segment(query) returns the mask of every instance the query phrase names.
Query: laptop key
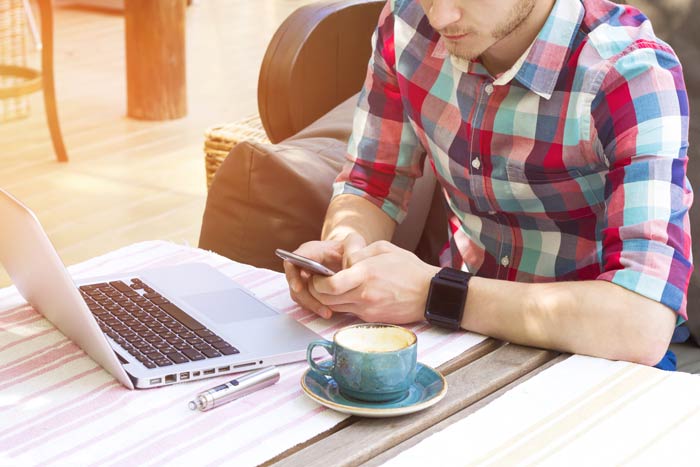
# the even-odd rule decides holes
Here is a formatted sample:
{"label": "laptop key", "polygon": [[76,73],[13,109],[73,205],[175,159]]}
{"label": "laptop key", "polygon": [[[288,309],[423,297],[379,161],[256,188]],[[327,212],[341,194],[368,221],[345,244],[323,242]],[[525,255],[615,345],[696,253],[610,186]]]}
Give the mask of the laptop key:
{"label": "laptop key", "polygon": [[217,349],[222,349],[224,348],[231,347],[231,346],[228,342],[222,341],[218,342],[216,342],[212,344],[213,347]]}
{"label": "laptop key", "polygon": [[170,352],[165,355],[176,364],[185,363],[189,361],[189,359],[185,357],[185,356],[178,352]]}
{"label": "laptop key", "polygon": [[205,350],[209,350],[214,349],[208,344],[203,342],[201,343],[195,344],[195,349],[196,349],[203,352],[203,354]]}
{"label": "laptop key", "polygon": [[150,361],[150,359],[144,355],[140,353],[138,353],[134,355],[140,362],[144,363],[148,361]]}
{"label": "laptop key", "polygon": [[227,355],[231,355],[235,354],[240,353],[239,350],[232,346],[228,346],[230,347],[226,347],[218,349],[222,354]]}
{"label": "laptop key", "polygon": [[170,314],[174,318],[188,328],[194,331],[205,329],[203,325],[188,315],[178,307],[171,303],[159,305],[162,310]]}
{"label": "laptop key", "polygon": [[169,359],[163,358],[159,358],[161,359],[154,360],[155,364],[159,366],[159,367],[172,365],[173,364]]}
{"label": "laptop key", "polygon": [[220,353],[213,349],[207,349],[209,350],[204,350],[201,352],[209,358],[213,358],[221,356],[221,353]]}
{"label": "laptop key", "polygon": [[144,362],[141,363],[147,368],[150,369],[156,368],[156,364],[150,361],[146,361]]}
{"label": "laptop key", "polygon": [[121,281],[114,281],[109,283],[110,285],[119,291],[125,293],[131,291],[131,288],[125,283]]}
{"label": "laptop key", "polygon": [[205,356],[198,351],[193,349],[185,349],[181,352],[188,358],[193,361],[196,361],[205,359]]}
{"label": "laptop key", "polygon": [[195,331],[195,334],[202,338],[207,337],[213,336],[217,335],[215,334],[211,331],[208,329],[203,329]]}

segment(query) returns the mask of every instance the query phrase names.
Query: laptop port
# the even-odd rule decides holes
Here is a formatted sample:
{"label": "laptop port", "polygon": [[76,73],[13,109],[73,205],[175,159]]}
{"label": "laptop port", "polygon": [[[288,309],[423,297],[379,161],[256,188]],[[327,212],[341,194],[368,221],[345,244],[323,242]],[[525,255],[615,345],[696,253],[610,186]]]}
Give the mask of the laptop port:
{"label": "laptop port", "polygon": [[203,375],[210,375],[215,373],[215,369],[208,369],[203,371]]}
{"label": "laptop port", "polygon": [[150,378],[149,384],[160,384],[162,380],[162,378],[152,378],[151,380]]}
{"label": "laptop port", "polygon": [[220,372],[225,372],[230,371],[230,366],[225,366],[223,367],[219,367],[218,370]]}
{"label": "laptop port", "polygon": [[192,377],[198,377],[200,376],[200,372],[198,371],[194,371],[196,372],[192,372]]}
{"label": "laptop port", "polygon": [[176,374],[165,375],[165,383],[172,383],[176,382],[177,378],[176,379]]}
{"label": "laptop port", "polygon": [[256,365],[256,362],[251,362],[249,363],[241,364],[233,366],[234,370],[236,368],[241,368],[245,367],[252,366]]}
{"label": "laptop port", "polygon": [[180,380],[183,381],[187,380],[191,377],[190,376],[189,372],[182,372],[184,373],[180,373]]}

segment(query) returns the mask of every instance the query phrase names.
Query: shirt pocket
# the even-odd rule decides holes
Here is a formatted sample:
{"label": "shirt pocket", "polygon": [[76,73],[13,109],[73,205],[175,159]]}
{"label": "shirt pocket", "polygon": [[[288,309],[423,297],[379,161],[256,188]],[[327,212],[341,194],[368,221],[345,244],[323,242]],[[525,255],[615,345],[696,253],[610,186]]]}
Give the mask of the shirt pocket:
{"label": "shirt pocket", "polygon": [[521,165],[511,163],[506,166],[507,183],[500,183],[501,193],[496,193],[497,201],[502,210],[509,212],[516,213],[562,221],[586,217],[598,212],[603,206],[603,198],[605,179],[604,174],[597,172],[584,173],[581,169],[571,169],[563,171],[544,171],[539,168],[535,169],[527,168]]}

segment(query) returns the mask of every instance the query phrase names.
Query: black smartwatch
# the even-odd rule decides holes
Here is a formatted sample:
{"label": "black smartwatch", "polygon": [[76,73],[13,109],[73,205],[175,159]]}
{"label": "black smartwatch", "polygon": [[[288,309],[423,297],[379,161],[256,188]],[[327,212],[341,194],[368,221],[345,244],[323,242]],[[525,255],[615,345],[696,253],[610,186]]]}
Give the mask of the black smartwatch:
{"label": "black smartwatch", "polygon": [[443,268],[435,275],[431,281],[426,304],[425,315],[426,320],[431,324],[456,330],[460,328],[464,310],[468,289],[469,281],[473,274],[452,268]]}

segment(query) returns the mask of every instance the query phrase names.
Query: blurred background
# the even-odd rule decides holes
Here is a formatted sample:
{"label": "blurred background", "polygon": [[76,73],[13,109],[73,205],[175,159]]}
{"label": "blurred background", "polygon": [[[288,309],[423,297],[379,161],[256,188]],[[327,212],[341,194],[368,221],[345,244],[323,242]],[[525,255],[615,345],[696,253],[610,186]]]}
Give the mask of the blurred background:
{"label": "blurred background", "polygon": [[[237,120],[257,113],[257,77],[266,46],[280,23],[295,9],[313,0],[195,0],[185,7],[184,20],[186,95],[186,114],[178,119],[146,120],[127,117],[126,17],[148,18],[154,11],[138,13],[144,1],[132,0],[127,12],[123,0],[55,0],[52,5],[55,91],[59,120],[69,162],[57,162],[47,123],[42,90],[19,98],[0,100],[0,185],[28,205],[37,215],[66,265],[72,264],[137,241],[159,239],[197,245],[206,192],[203,145],[205,130],[213,125]],[[27,66],[41,71],[41,9],[46,7],[36,0],[0,0],[0,66],[11,60],[24,60]],[[144,32],[130,46],[152,48],[155,44],[143,44]],[[0,286],[10,284],[5,272],[0,268]],[[150,31],[165,42],[169,31]],[[172,17],[164,17],[159,27],[168,27]],[[17,45],[19,27],[24,45]],[[136,27],[144,28],[144,21],[135,20]],[[5,77],[0,86],[11,84]],[[136,48],[131,60],[138,60]],[[31,16],[18,8],[30,9]]]}

